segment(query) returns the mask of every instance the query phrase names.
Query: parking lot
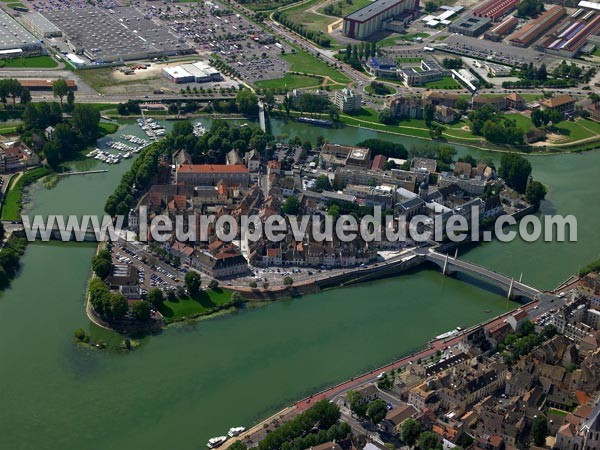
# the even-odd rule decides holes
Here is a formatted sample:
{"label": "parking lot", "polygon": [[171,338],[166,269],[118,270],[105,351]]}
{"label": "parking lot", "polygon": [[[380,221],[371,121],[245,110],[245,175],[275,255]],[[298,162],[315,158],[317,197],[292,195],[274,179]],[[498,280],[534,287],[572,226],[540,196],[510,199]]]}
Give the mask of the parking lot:
{"label": "parking lot", "polygon": [[126,264],[134,266],[138,272],[138,281],[142,289],[142,294],[146,294],[150,289],[157,288],[161,289],[165,293],[171,290],[175,290],[179,287],[184,285],[183,279],[185,275],[184,271],[173,268],[135,247],[131,244],[120,241],[112,246],[113,264]]}
{"label": "parking lot", "polygon": [[288,63],[279,57],[282,52],[291,52],[291,46],[274,42],[274,37],[269,35],[262,29],[239,14],[235,13],[224,5],[214,1],[172,4],[167,6],[145,2],[134,3],[145,17],[150,17],[153,22],[167,28],[186,44],[195,47],[200,53],[203,49],[206,53],[214,52],[225,62],[241,74],[241,78],[250,82],[283,77],[290,67]]}
{"label": "parking lot", "polygon": [[562,58],[557,58],[551,55],[541,53],[529,48],[522,48],[508,45],[501,42],[496,42],[455,34],[451,34],[439,47],[439,48],[479,59],[488,59],[513,66],[519,66],[524,63],[532,63],[537,66],[545,63],[549,70],[559,63]]}

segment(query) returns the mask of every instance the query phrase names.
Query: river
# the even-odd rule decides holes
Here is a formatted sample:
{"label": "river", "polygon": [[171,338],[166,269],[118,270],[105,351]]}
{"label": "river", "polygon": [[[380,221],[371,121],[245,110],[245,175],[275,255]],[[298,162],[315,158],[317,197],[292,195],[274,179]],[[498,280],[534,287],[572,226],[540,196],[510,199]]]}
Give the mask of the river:
{"label": "river", "polygon": [[[86,349],[73,344],[72,331],[80,327],[114,344],[121,338],[91,325],[84,313],[84,293],[94,246],[86,244],[38,243],[28,246],[21,274],[0,297],[0,448],[21,449],[125,449],[203,449],[207,438],[224,433],[230,426],[248,426],[300,397],[392,360],[422,346],[432,336],[459,326],[467,326],[514,307],[498,294],[427,271],[282,302],[164,331],[161,335],[145,338],[138,350],[128,353]],[[531,158],[535,176],[551,187],[542,211],[578,214],[580,243],[571,244],[488,243],[468,252],[464,257],[508,273],[525,273],[524,280],[542,288],[552,287],[598,254],[595,244],[600,213],[591,186],[600,173],[600,151],[586,154]],[[50,191],[39,185],[31,190],[34,201],[28,212],[41,214],[100,213],[106,198],[129,165],[130,161],[109,167],[109,173],[66,178]],[[293,124],[274,123],[274,134],[300,134],[305,138],[323,134],[333,142],[354,143],[378,133],[355,129],[329,130]],[[422,145],[422,141],[378,135],[411,145]],[[97,163],[89,161],[78,164],[91,167]],[[130,133],[131,125],[117,133]]]}

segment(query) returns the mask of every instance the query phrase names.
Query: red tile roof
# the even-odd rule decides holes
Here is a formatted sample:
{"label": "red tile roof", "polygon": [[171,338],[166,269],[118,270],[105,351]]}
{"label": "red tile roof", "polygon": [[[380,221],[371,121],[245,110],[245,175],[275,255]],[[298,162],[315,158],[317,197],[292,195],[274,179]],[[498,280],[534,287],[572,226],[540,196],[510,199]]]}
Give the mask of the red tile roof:
{"label": "red tile roof", "polygon": [[180,166],[177,170],[178,173],[248,173],[248,169],[244,166],[240,165],[209,164],[194,165],[193,164],[186,164]]}

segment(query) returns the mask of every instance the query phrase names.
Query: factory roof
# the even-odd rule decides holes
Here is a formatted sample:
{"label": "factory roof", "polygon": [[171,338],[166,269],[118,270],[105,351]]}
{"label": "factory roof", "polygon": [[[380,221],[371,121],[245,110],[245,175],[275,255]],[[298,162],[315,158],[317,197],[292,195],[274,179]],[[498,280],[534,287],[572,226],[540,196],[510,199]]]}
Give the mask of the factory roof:
{"label": "factory roof", "polygon": [[10,49],[21,48],[24,46],[40,45],[39,40],[30,33],[13,18],[1,9],[0,12],[0,50],[5,50]]}
{"label": "factory roof", "polygon": [[364,22],[378,16],[378,15],[404,1],[405,0],[376,0],[368,5],[344,17],[344,19],[355,20],[355,21]]}

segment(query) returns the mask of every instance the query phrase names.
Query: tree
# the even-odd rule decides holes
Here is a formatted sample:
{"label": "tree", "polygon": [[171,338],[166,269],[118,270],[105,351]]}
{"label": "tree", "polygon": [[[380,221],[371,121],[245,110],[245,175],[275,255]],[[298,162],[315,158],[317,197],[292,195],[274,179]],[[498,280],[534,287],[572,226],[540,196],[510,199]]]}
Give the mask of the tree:
{"label": "tree", "polygon": [[74,339],[80,342],[88,342],[89,340],[89,338],[85,332],[82,328],[80,328],[74,331]]}
{"label": "tree", "polygon": [[242,114],[251,115],[255,115],[258,111],[258,99],[256,95],[249,89],[243,89],[238,91],[236,95],[236,103],[239,110]]}
{"label": "tree", "polygon": [[410,418],[402,423],[401,432],[401,439],[410,447],[414,446],[417,441],[421,432],[421,426],[420,422],[414,419]]}
{"label": "tree", "polygon": [[147,296],[147,300],[152,306],[157,307],[163,304],[164,300],[163,292],[159,289],[157,288],[153,288],[148,292]]}
{"label": "tree", "polygon": [[216,290],[219,286],[219,284],[217,280],[213,279],[209,282],[208,287],[212,290]]}
{"label": "tree", "polygon": [[109,299],[111,313],[113,318],[122,318],[127,313],[128,309],[128,304],[127,300],[124,295],[118,292],[111,292]]}
{"label": "tree", "polygon": [[417,445],[420,450],[436,450],[441,448],[439,439],[437,435],[432,432],[426,431],[421,433],[418,440]]}
{"label": "tree", "polygon": [[507,153],[502,156],[499,171],[499,176],[504,179],[508,186],[520,193],[525,193],[528,180],[532,170],[531,165],[524,157],[514,153]]}
{"label": "tree", "polygon": [[75,97],[74,90],[70,88],[67,94],[67,109],[70,111],[72,111],[74,107],[75,101]]}
{"label": "tree", "polygon": [[389,108],[385,108],[380,111],[380,112],[378,116],[378,119],[380,123],[388,125],[392,125],[396,123],[396,119],[395,118],[392,114],[390,109]]}
{"label": "tree", "polygon": [[351,411],[361,420],[365,418],[367,413],[367,404],[363,401],[361,396],[357,391],[351,390],[346,393],[346,401],[349,403]]}
{"label": "tree", "polygon": [[434,119],[435,110],[435,106],[432,104],[427,104],[424,108],[424,117],[425,123],[427,127],[431,127],[432,123]]}
{"label": "tree", "polygon": [[285,276],[283,280],[284,285],[288,286],[289,287],[293,285],[293,281],[294,281],[292,277],[288,276]]}
{"label": "tree", "polygon": [[249,287],[253,289],[257,288],[257,286],[258,286],[256,281],[250,281],[249,283]]}
{"label": "tree", "polygon": [[103,259],[99,259],[92,262],[92,267],[95,273],[99,278],[104,279],[110,274],[112,266],[110,261]]}
{"label": "tree", "polygon": [[65,80],[61,78],[58,79],[52,82],[52,89],[54,97],[58,97],[60,100],[61,107],[63,103],[63,98],[68,94],[69,88]]}
{"label": "tree", "polygon": [[373,425],[379,424],[385,417],[387,413],[387,409],[386,402],[381,399],[377,399],[370,402],[367,407],[367,415]]}
{"label": "tree", "polygon": [[535,181],[531,181],[527,186],[525,193],[525,197],[528,203],[539,207],[540,203],[545,197],[547,190],[545,186],[541,182]]}
{"label": "tree", "polygon": [[86,104],[78,104],[75,105],[72,117],[72,124],[76,131],[88,142],[94,141],[98,136],[100,117],[100,113],[93,106]]}
{"label": "tree", "polygon": [[545,441],[548,434],[548,426],[547,419],[543,416],[539,415],[534,418],[532,425],[531,433],[534,444],[539,447],[543,447],[545,445]]}
{"label": "tree", "polygon": [[282,209],[285,214],[292,215],[297,215],[299,211],[300,207],[299,201],[298,201],[297,197],[293,196],[289,196],[286,200],[282,206]]}
{"label": "tree", "polygon": [[151,316],[151,308],[150,304],[145,301],[138,301],[133,304],[131,309],[133,314],[138,320],[145,321],[149,320]]}
{"label": "tree", "polygon": [[316,178],[314,185],[314,189],[319,192],[332,190],[331,189],[331,185],[329,179],[327,175],[320,175],[320,176]]}
{"label": "tree", "polygon": [[28,88],[22,88],[21,92],[20,99],[21,104],[25,105],[32,101],[32,97],[30,91]]}
{"label": "tree", "polygon": [[247,450],[247,448],[246,444],[238,440],[237,440],[227,447],[232,450]]}
{"label": "tree", "polygon": [[200,290],[201,282],[201,277],[199,273],[194,271],[188,271],[185,276],[185,284],[188,291],[192,297],[197,296]]}

